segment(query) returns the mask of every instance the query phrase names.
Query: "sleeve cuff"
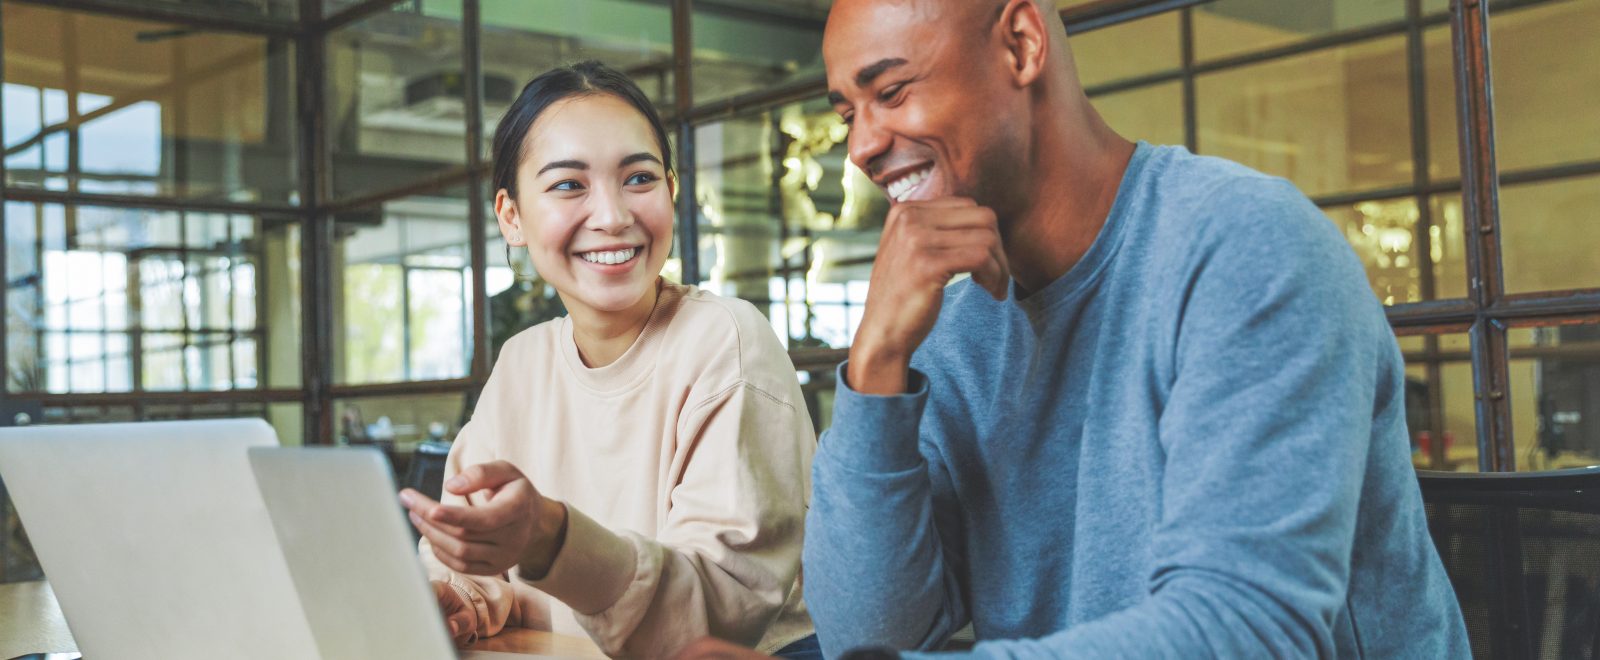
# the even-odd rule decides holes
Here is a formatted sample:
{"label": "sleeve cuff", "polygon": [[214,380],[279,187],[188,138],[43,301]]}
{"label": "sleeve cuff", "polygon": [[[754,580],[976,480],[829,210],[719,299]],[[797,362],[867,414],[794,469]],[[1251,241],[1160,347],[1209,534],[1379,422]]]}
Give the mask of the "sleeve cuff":
{"label": "sleeve cuff", "polygon": [[928,379],[916,369],[909,370],[907,380],[908,393],[886,396],[862,394],[852,389],[847,381],[848,365],[847,361],[839,365],[832,426],[824,435],[819,451],[857,470],[875,472],[898,472],[919,467],[923,461],[918,444],[920,422],[929,392]]}
{"label": "sleeve cuff", "polygon": [[567,536],[548,573],[541,579],[523,582],[560,600],[580,614],[593,615],[605,610],[617,602],[634,579],[637,565],[637,552],[632,543],[599,524],[569,504]]}

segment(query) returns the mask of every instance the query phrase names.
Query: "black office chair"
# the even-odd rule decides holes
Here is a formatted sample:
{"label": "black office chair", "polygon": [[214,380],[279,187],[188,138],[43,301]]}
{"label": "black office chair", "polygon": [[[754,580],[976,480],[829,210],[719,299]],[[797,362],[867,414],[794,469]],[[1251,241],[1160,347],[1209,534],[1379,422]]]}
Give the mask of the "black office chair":
{"label": "black office chair", "polygon": [[1600,467],[1533,473],[1463,473],[1418,471],[1431,533],[1461,604],[1475,658],[1566,658],[1600,659]]}
{"label": "black office chair", "polygon": [[451,445],[447,443],[428,441],[417,445],[412,455],[403,486],[414,489],[437,501],[441,498],[445,465]]}

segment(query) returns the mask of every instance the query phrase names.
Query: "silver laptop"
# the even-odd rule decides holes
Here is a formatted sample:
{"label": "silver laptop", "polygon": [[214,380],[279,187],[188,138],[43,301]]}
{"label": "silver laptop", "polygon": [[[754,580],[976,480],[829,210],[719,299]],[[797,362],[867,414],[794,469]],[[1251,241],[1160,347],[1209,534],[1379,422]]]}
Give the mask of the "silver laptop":
{"label": "silver laptop", "polygon": [[[394,495],[395,488],[382,455],[367,450],[278,448],[272,428],[258,419],[0,429],[0,470],[81,652],[88,658],[162,659],[209,658],[438,659],[457,658]],[[476,659],[540,657],[469,651],[460,657]]]}

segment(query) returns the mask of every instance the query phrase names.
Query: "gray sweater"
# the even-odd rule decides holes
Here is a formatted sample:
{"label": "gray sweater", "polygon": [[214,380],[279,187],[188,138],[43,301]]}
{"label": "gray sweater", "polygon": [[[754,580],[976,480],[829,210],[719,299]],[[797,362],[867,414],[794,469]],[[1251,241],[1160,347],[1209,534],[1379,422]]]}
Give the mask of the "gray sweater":
{"label": "gray sweater", "polygon": [[1086,256],[1061,278],[1034,294],[997,303],[971,281],[949,287],[937,327],[914,357],[910,394],[879,398],[850,391],[841,368],[832,428],[820,440],[804,550],[805,594],[827,656],[867,643],[932,650],[970,621],[980,641],[972,653],[984,657],[1181,658],[1220,657],[1446,658],[1470,655],[1461,613],[1430,536],[1409,456],[1401,354],[1359,263],[1333,225],[1290,184],[1231,163],[1140,143],[1104,227]]}

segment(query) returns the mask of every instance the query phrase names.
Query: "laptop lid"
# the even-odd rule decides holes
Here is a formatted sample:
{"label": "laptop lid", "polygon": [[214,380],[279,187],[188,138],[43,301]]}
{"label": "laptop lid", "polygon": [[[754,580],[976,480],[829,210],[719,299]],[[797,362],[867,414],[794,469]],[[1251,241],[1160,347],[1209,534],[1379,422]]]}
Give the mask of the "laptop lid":
{"label": "laptop lid", "polygon": [[436,659],[454,657],[454,650],[397,498],[389,465],[380,452],[370,449],[251,447],[248,458],[323,658],[351,658]]}
{"label": "laptop lid", "polygon": [[246,449],[277,444],[272,428],[259,419],[0,428],[0,470],[80,650],[85,656],[145,660],[233,658],[314,658],[318,653],[250,466]]}

